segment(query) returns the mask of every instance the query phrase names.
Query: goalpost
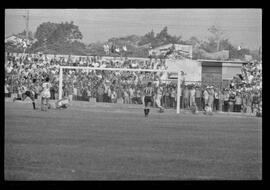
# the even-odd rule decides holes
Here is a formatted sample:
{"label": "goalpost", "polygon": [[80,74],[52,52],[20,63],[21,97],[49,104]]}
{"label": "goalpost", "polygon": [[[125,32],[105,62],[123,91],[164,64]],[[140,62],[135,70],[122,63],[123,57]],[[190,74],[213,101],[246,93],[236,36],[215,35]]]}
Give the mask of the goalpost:
{"label": "goalpost", "polygon": [[71,69],[94,70],[98,70],[117,71],[121,71],[140,72],[162,72],[166,73],[173,72],[175,73],[176,72],[178,73],[177,88],[177,108],[176,110],[178,115],[180,112],[180,104],[181,84],[181,70],[177,71],[173,70],[167,70],[149,69],[135,69],[117,68],[108,68],[90,67],[71,66],[59,66],[60,71],[59,74],[59,93],[58,91],[59,97],[59,101],[62,97],[63,78],[63,69]]}

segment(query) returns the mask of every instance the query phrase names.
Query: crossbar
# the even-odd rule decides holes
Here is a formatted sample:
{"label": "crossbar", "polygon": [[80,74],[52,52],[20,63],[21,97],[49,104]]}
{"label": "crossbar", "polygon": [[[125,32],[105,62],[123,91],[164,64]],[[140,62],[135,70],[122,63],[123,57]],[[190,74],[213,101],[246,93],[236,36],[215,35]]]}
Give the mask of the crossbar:
{"label": "crossbar", "polygon": [[60,66],[60,70],[61,68],[64,69],[75,69],[92,70],[101,70],[118,71],[125,71],[142,72],[173,72],[177,73],[179,71],[173,70],[168,70],[152,69],[136,69],[120,68],[108,68],[92,67],[85,67],[77,66],[79,67],[73,66]]}

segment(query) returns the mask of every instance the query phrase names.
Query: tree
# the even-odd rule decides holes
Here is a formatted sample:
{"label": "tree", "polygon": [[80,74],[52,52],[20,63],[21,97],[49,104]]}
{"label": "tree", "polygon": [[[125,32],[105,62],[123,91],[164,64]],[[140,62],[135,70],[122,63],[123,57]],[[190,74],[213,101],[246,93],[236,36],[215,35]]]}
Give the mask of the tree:
{"label": "tree", "polygon": [[185,43],[189,45],[192,45],[194,48],[195,46],[200,44],[200,41],[197,37],[193,36],[189,38]]}
{"label": "tree", "polygon": [[[26,30],[24,30],[24,31],[16,35],[17,37],[26,38]],[[32,31],[28,31],[28,34],[29,40],[34,40],[34,35]]]}
{"label": "tree", "polygon": [[42,51],[50,52],[52,51],[54,52],[68,54],[73,52],[82,53],[84,52],[85,46],[83,43],[77,41],[77,40],[81,40],[83,37],[81,32],[80,31],[78,26],[74,25],[73,21],[69,22],[55,23],[48,22],[40,24],[37,29],[35,35],[35,39],[36,37],[37,41],[34,45],[33,43],[32,51],[36,52],[37,50]]}
{"label": "tree", "polygon": [[138,44],[139,45],[141,46],[152,42],[155,38],[155,34],[153,30],[150,31],[152,32],[149,32],[142,37]]}
{"label": "tree", "polygon": [[45,43],[52,35],[53,32],[57,29],[58,25],[57,23],[45,22],[47,23],[43,23],[38,26],[35,34],[35,38],[36,38],[38,43],[41,44]]}
{"label": "tree", "polygon": [[163,45],[170,43],[175,44],[179,43],[183,43],[183,41],[181,41],[181,36],[172,36],[169,34],[168,33],[168,27],[166,26],[158,33],[157,34],[153,41],[152,40],[151,45],[153,48]]}
{"label": "tree", "polygon": [[222,38],[222,37],[224,34],[224,30],[221,30],[223,29],[216,27],[218,26],[212,25],[209,29],[208,27],[208,31],[214,36],[210,37],[210,41],[215,41],[216,43],[216,51],[219,51],[220,42]]}

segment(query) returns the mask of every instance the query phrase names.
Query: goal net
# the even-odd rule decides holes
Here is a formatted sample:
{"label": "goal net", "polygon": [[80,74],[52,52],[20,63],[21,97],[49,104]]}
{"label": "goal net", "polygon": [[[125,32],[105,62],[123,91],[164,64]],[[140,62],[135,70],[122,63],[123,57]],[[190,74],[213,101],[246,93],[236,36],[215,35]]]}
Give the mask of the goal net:
{"label": "goal net", "polygon": [[[180,114],[180,98],[181,90],[180,86],[181,82],[181,71],[152,69],[140,69],[118,68],[83,67],[75,66],[60,66],[59,77],[58,100],[69,94],[68,92],[75,88],[76,90],[81,92],[83,87],[88,97],[94,97],[97,102],[110,102],[115,103],[119,101],[122,103],[134,103],[143,104],[143,90],[147,83],[151,82],[156,92],[157,88],[162,89],[163,96],[162,101],[165,108],[170,104],[170,107],[176,108],[176,112]],[[173,80],[168,79],[169,73],[175,73],[178,77]]]}

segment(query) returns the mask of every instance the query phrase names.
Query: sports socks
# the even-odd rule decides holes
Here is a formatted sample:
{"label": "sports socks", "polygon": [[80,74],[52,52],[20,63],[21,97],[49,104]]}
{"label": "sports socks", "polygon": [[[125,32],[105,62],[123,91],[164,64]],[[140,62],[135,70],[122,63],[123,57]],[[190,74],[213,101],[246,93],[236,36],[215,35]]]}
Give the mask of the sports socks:
{"label": "sports socks", "polygon": [[36,109],[35,106],[35,102],[32,102],[33,106],[34,111]]}
{"label": "sports socks", "polygon": [[145,116],[149,116],[148,115],[150,111],[150,109],[144,109]]}

